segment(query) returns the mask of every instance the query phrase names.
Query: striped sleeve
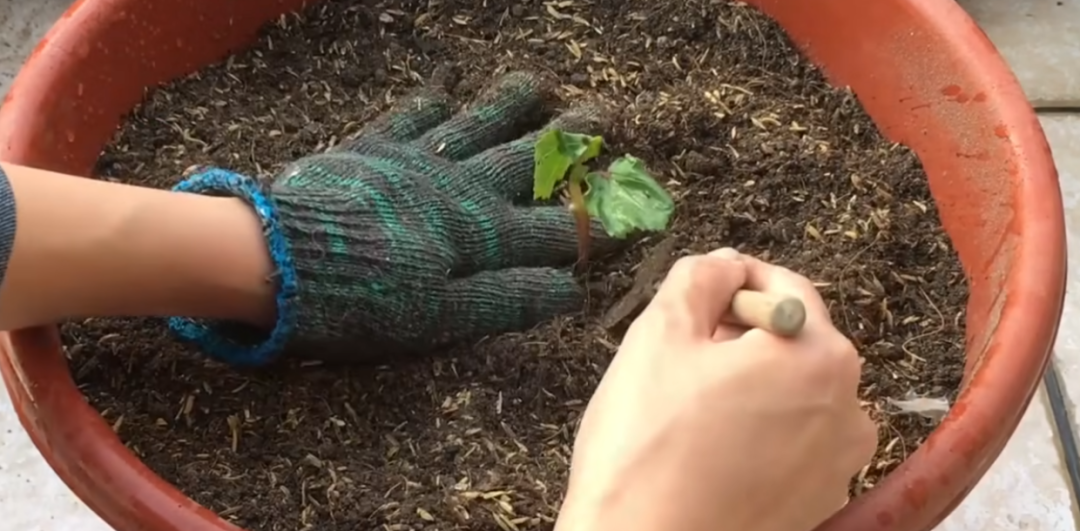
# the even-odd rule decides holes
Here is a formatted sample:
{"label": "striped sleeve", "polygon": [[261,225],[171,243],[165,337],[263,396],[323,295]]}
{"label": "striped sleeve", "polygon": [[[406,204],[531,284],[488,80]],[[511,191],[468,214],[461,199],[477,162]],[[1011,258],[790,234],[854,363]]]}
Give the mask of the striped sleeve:
{"label": "striped sleeve", "polygon": [[0,285],[2,285],[13,248],[16,229],[16,217],[15,198],[9,181],[2,167],[0,167]]}

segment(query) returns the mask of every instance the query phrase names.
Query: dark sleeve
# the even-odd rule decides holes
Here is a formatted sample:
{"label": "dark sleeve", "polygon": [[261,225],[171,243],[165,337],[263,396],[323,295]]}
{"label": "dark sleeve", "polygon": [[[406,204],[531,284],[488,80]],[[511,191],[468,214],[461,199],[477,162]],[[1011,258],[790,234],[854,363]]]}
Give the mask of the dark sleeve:
{"label": "dark sleeve", "polygon": [[15,199],[8,178],[0,166],[0,285],[2,285],[13,248],[16,229],[16,216]]}

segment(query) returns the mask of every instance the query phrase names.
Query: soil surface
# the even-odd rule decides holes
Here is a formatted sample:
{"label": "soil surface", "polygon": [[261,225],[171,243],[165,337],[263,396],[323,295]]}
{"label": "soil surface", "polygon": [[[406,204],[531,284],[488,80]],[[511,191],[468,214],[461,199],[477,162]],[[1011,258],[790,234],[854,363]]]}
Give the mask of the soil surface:
{"label": "soil surface", "polygon": [[[431,75],[437,65],[456,67],[460,102],[502,70],[525,68],[558,79],[561,104],[600,95],[617,105],[617,127],[605,137],[615,150],[643,158],[677,198],[678,210],[670,233],[678,255],[732,246],[799,271],[818,282],[838,326],[852,338],[866,359],[862,396],[882,428],[878,457],[851,486],[855,495],[872,486],[919,445],[935,424],[923,417],[896,415],[886,399],[915,395],[954,398],[962,370],[963,313],[967,289],[958,261],[942,230],[919,162],[911,152],[882,138],[850,92],[835,90],[796,52],[776,26],[748,7],[712,0],[657,2],[650,0],[486,0],[400,0],[382,3],[337,0],[268,27],[259,46],[150,95],[100,158],[103,177],[157,187],[170,187],[191,164],[213,164],[268,177],[285,163],[342,139]],[[405,366],[334,368],[285,364],[259,371],[238,371],[210,362],[171,339],[160,320],[88,320],[64,324],[63,334],[77,382],[126,444],[162,476],[223,517],[252,531],[386,529],[550,529],[563,493],[575,424],[621,338],[601,325],[604,316],[633,286],[636,266],[654,251],[657,237],[591,269],[592,302],[586,311],[524,333],[492,338]]]}

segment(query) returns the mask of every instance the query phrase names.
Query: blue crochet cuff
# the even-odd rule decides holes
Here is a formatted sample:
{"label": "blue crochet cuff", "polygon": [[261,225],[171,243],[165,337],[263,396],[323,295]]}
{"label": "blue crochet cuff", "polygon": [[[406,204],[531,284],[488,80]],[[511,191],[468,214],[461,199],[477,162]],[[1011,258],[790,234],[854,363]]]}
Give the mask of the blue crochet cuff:
{"label": "blue crochet cuff", "polygon": [[252,205],[262,224],[270,254],[275,266],[279,282],[276,298],[277,319],[274,327],[266,339],[253,345],[240,343],[218,332],[209,322],[183,317],[173,317],[168,320],[171,331],[183,340],[194,343],[209,357],[236,366],[255,366],[269,363],[280,353],[295,328],[297,319],[295,304],[297,289],[297,274],[290,248],[281,228],[275,203],[270,200],[257,182],[250,178],[230,171],[211,167],[194,174],[174,187],[173,191],[210,195],[228,195],[240,198]]}

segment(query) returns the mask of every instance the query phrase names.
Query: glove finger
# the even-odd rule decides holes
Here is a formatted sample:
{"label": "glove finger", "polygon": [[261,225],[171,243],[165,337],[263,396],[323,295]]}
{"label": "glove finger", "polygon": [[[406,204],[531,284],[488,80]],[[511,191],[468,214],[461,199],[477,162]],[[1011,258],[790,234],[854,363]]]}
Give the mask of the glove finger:
{"label": "glove finger", "polygon": [[609,123],[603,118],[609,114],[603,112],[603,107],[597,104],[580,105],[559,115],[542,129],[514,141],[491,148],[469,159],[463,163],[465,174],[476,182],[488,187],[501,196],[511,200],[531,199],[535,161],[534,157],[535,145],[540,136],[546,132],[555,129],[573,133],[593,135],[602,135]]}
{"label": "glove finger", "polygon": [[[560,206],[543,206],[539,207],[508,207],[499,215],[485,223],[471,223],[472,230],[459,234],[462,265],[455,269],[458,275],[468,275],[479,271],[518,267],[557,267],[571,264],[578,260],[578,237],[576,219],[568,208]],[[589,257],[601,256],[624,246],[627,241],[613,238],[607,235],[599,221],[592,220],[590,226]]]}
{"label": "glove finger", "polygon": [[398,102],[394,107],[365,126],[357,136],[339,145],[336,149],[356,151],[357,147],[362,144],[364,139],[373,135],[378,135],[393,141],[409,141],[417,138],[450,118],[451,114],[451,105],[447,96],[437,89],[424,88]]}
{"label": "glove finger", "polygon": [[453,280],[444,286],[441,298],[445,317],[439,336],[452,342],[508,332],[524,331],[559,315],[581,311],[585,302],[585,291],[576,281],[570,271],[548,268],[514,268],[495,271],[483,271],[471,276]]}
{"label": "glove finger", "polygon": [[421,147],[451,160],[460,160],[474,155],[488,148],[510,139],[539,118],[543,105],[541,82],[534,76],[524,72],[514,72],[505,75],[486,89],[482,95],[469,107],[423,135],[417,141]]}

